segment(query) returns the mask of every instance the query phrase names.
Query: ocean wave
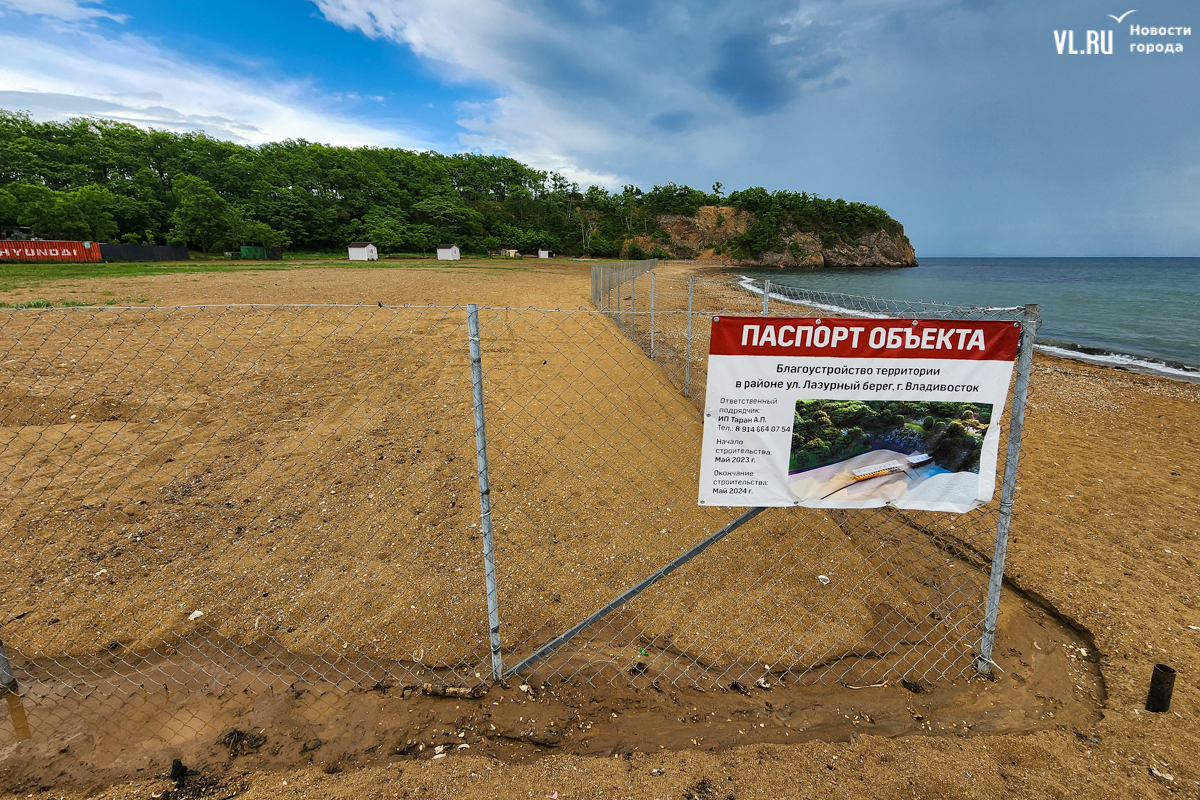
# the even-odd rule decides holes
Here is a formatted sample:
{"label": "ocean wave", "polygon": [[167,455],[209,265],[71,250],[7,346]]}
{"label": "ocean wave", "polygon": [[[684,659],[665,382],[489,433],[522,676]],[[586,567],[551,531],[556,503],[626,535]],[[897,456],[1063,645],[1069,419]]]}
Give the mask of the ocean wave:
{"label": "ocean wave", "polygon": [[[831,304],[799,299],[770,291],[769,296],[772,301],[776,301],[786,304],[827,311],[840,315],[871,319],[887,319],[888,315],[861,311]],[[738,276],[738,286],[751,294],[763,296],[763,287],[747,276]]]}
{"label": "ocean wave", "polygon": [[[1035,350],[1049,355],[1102,366],[1192,382],[1200,382],[1200,369],[1184,364],[1082,346],[1067,342],[1043,342],[1034,344]],[[826,311],[839,315],[873,319],[888,319],[888,315],[865,312],[836,305],[795,298],[771,292],[770,301]],[[764,288],[753,278],[738,274],[738,286],[751,294],[762,296]],[[979,311],[1007,311],[1012,309],[1006,308],[980,308]]]}
{"label": "ocean wave", "polygon": [[1064,344],[1034,343],[1035,350],[1053,356],[1075,360],[1102,366],[1119,368],[1141,373],[1200,383],[1200,370],[1183,364],[1172,363],[1120,353],[1082,348]]}

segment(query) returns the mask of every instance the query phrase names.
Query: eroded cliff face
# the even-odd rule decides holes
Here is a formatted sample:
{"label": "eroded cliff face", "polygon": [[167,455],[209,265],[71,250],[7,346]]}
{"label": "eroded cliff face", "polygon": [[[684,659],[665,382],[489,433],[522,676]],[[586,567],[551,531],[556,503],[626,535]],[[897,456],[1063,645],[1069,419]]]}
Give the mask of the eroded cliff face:
{"label": "eroded cliff face", "polygon": [[696,216],[664,215],[658,217],[659,233],[635,237],[626,244],[621,256],[629,258],[629,243],[635,243],[647,255],[656,249],[673,258],[689,259],[698,258],[723,260],[733,265],[790,268],[855,267],[900,267],[917,265],[914,249],[906,236],[881,230],[864,234],[854,241],[833,239],[823,245],[819,234],[792,229],[781,236],[785,248],[780,252],[766,251],[756,260],[739,260],[721,252],[729,239],[745,232],[754,221],[753,214],[730,207],[705,206],[700,208]]}
{"label": "eroded cliff face", "polygon": [[855,266],[882,267],[894,266],[898,267],[917,266],[914,249],[905,235],[896,236],[885,231],[863,234],[856,244],[836,240],[831,247],[824,248],[822,252],[825,267],[851,267]]}
{"label": "eroded cliff face", "polygon": [[[657,248],[675,258],[691,259],[701,257],[713,257],[711,248],[724,244],[729,238],[744,233],[754,219],[749,213],[730,207],[705,206],[700,208],[694,217],[672,214],[659,215],[656,220],[662,232],[634,237],[631,241],[648,254]],[[622,252],[622,256],[628,257],[628,242]]]}

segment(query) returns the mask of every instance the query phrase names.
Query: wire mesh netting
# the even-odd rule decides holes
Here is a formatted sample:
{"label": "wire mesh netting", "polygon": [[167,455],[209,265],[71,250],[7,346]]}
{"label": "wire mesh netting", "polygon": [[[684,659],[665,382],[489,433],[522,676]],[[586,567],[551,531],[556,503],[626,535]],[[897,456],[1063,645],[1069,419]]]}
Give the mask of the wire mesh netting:
{"label": "wire mesh netting", "polygon": [[[0,582],[4,644],[21,685],[33,730],[54,731],[54,716],[88,717],[100,728],[164,725],[168,736],[182,736],[194,721],[175,707],[190,691],[213,688],[225,693],[278,690],[299,681],[361,685],[436,673],[449,682],[470,679],[487,655],[483,594],[477,590],[478,542],[469,533],[476,511],[470,386],[462,309],[350,307],[220,308],[6,311],[0,397],[0,517],[5,545]],[[127,695],[154,686],[146,704],[127,705]]]}
{"label": "wire mesh netting", "polygon": [[[100,736],[136,732],[170,741],[185,738],[207,723],[187,705],[196,692],[222,697],[311,687],[350,690],[416,682],[469,685],[492,677],[466,309],[457,307],[233,306],[0,311],[0,523],[6,548],[0,559],[0,630],[33,735],[52,738],[67,727]],[[982,635],[998,503],[958,516],[880,509],[865,511],[769,509],[746,521],[737,509],[701,508],[696,502],[709,319],[713,312],[762,313],[763,296],[750,285],[655,275],[652,263],[593,280],[599,311],[478,310],[501,658],[505,672],[537,672],[571,681],[697,684],[732,681],[871,682],[903,676],[936,683],[973,671]],[[821,301],[820,313],[890,313],[1022,319],[1015,309],[981,310]],[[772,289],[768,313],[809,313],[819,300]],[[0,730],[0,745],[23,732]],[[740,521],[721,541],[704,542]]]}
{"label": "wire mesh netting", "polygon": [[[522,332],[487,362],[489,424],[520,435],[490,437],[502,449],[497,456],[498,571],[507,669],[531,669],[568,678],[709,683],[787,680],[868,683],[899,677],[938,682],[973,673],[979,656],[999,502],[958,516],[886,508],[865,510],[768,509],[704,553],[674,569],[671,562],[740,517],[737,509],[698,508],[696,500],[710,322],[714,313],[862,315],[1024,320],[1025,308],[979,309],[807,293],[784,287],[763,288],[749,282],[669,276],[601,265],[593,273],[594,298],[617,331],[578,332],[576,315],[521,311]],[[511,331],[514,312],[491,312],[482,328],[502,327]],[[576,352],[580,340],[589,342],[588,353]]]}

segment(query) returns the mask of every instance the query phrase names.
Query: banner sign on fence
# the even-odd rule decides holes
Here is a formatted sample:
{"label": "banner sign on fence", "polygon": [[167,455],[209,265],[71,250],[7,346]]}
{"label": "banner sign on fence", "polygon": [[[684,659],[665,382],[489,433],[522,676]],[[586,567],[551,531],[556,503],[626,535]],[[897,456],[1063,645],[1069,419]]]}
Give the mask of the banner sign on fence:
{"label": "banner sign on fence", "polygon": [[931,319],[908,320],[785,318],[716,316],[712,320],[699,500],[703,506],[801,506],[825,508],[864,508],[884,506],[931,511],[966,512],[993,498],[1001,420],[1020,337],[1020,323]]}

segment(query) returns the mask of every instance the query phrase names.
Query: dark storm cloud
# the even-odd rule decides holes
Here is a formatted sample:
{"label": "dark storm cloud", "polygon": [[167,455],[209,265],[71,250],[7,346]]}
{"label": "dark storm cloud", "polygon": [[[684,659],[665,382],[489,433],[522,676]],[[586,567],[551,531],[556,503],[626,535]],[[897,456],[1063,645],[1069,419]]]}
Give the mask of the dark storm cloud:
{"label": "dark storm cloud", "polygon": [[681,133],[692,129],[696,118],[693,113],[685,111],[659,113],[650,119],[651,125],[660,131],[671,133]]}
{"label": "dark storm cloud", "polygon": [[794,96],[797,90],[796,81],[788,76],[782,60],[771,53],[764,34],[740,34],[729,38],[719,44],[720,59],[711,73],[711,86],[734,103],[742,112],[752,115],[767,114],[778,109]]}
{"label": "dark storm cloud", "polygon": [[[498,100],[473,113],[465,146],[498,149],[588,181],[692,184],[801,189],[877,203],[902,220],[920,252],[1129,253],[1178,254],[1200,250],[1200,139],[1200,105],[1186,102],[1200,78],[1200,53],[1188,38],[1181,55],[1129,55],[1130,31],[1106,17],[1129,9],[1064,0],[1033,4],[1019,0],[798,0],[790,2],[531,2],[472,0],[471,9],[489,12],[464,14],[458,0],[314,0],[335,23],[408,44],[421,55],[495,83]],[[1117,53],[1084,59],[1057,55],[1053,31],[1070,28],[1079,44],[1087,30],[1113,30]],[[1200,7],[1185,0],[1159,0],[1134,15],[1142,25],[1185,25],[1200,33]]]}

